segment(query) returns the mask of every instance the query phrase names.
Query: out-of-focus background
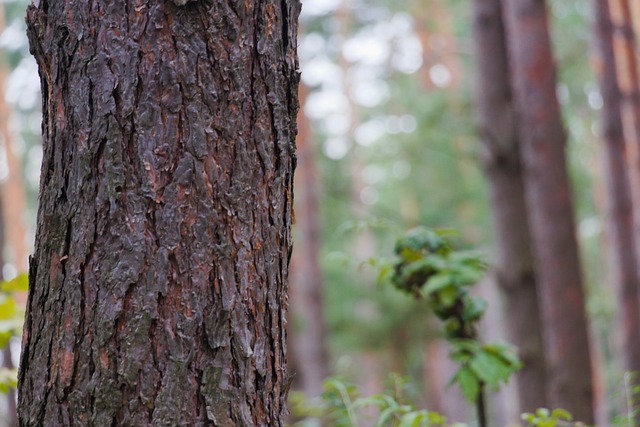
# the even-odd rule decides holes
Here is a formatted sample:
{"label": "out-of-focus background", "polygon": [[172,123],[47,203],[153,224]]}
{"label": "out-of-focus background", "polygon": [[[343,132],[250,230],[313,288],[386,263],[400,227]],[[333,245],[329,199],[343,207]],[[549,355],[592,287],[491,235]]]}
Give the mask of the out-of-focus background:
{"label": "out-of-focus background", "polygon": [[[433,408],[453,421],[472,422],[476,415],[457,389],[447,385],[456,368],[440,335],[440,325],[423,303],[378,282],[378,259],[391,257],[396,237],[418,225],[456,230],[455,246],[483,250],[490,266],[495,259],[495,245],[486,180],[482,168],[475,102],[477,69],[470,0],[304,0],[300,19],[299,52],[301,73],[298,157],[295,192],[296,218],[291,272],[289,365],[294,376],[291,396],[317,397],[327,376],[336,376],[357,385],[362,395],[372,395],[386,388],[390,372],[406,377],[407,398],[418,408]],[[548,9],[557,69],[556,92],[568,138],[568,163],[576,211],[577,234],[583,266],[599,422],[606,426],[617,412],[624,388],[618,348],[614,340],[616,302],[611,283],[612,268],[607,263],[610,240],[603,223],[607,204],[600,141],[602,98],[593,69],[594,36],[592,3],[585,0],[549,0]],[[6,281],[26,271],[34,237],[41,158],[40,136],[41,104],[38,69],[29,51],[24,19],[26,0],[2,0],[0,14],[0,171],[3,234],[2,275]],[[507,339],[500,293],[490,276],[478,286],[489,305],[481,330],[486,339]],[[513,385],[490,397],[491,426],[516,420]],[[11,338],[11,358],[17,363],[19,337]],[[1,411],[11,410],[3,399]]]}

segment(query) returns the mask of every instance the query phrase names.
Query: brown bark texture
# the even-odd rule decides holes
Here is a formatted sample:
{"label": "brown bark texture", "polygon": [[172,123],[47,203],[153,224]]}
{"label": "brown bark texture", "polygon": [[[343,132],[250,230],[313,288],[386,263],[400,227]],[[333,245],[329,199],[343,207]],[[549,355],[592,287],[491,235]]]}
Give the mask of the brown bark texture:
{"label": "brown bark texture", "polygon": [[296,124],[298,75],[296,49],[298,1],[150,0],[76,2],[43,0],[27,12],[29,41],[39,66],[43,96],[43,159],[35,253],[30,262],[30,286],[19,378],[20,426],[283,426],[286,412],[285,320]]}
{"label": "brown bark texture", "polygon": [[[640,207],[640,83],[638,79],[638,67],[637,63],[635,34],[633,30],[630,3],[626,0],[610,0],[609,5],[609,13],[612,27],[612,39],[618,88],[621,96],[621,115],[624,134],[631,191],[632,204]],[[634,209],[634,230],[636,249],[636,255],[640,255],[640,209]],[[635,261],[640,263],[640,257]]]}
{"label": "brown bark texture", "polygon": [[546,407],[546,371],[542,341],[542,327],[531,248],[531,237],[524,193],[523,170],[520,160],[520,151],[514,102],[510,81],[509,62],[500,0],[474,0],[474,33],[478,70],[477,101],[481,141],[483,145],[483,161],[491,201],[492,217],[496,243],[496,262],[493,272],[504,302],[506,326],[509,341],[516,346],[524,366],[515,376],[518,395],[518,412],[533,412],[536,408]]}
{"label": "brown bark texture", "polygon": [[533,242],[533,250],[543,326],[544,345],[547,364],[548,398],[550,406],[563,408],[572,412],[575,418],[591,424],[594,416],[590,353],[580,263],[574,223],[572,197],[566,165],[565,151],[566,139],[556,93],[555,63],[552,54],[545,1],[536,0],[504,0],[503,4],[514,92],[518,117],[518,132],[521,144],[521,158],[525,173],[524,178],[527,206]]}
{"label": "brown bark texture", "polygon": [[595,28],[597,53],[596,68],[603,102],[602,117],[602,131],[606,192],[608,234],[611,238],[609,246],[613,285],[617,295],[617,325],[621,335],[619,348],[622,359],[622,369],[632,371],[640,371],[640,331],[638,327],[640,320],[640,280],[636,245],[634,239],[634,224],[632,198],[629,177],[629,170],[621,110],[624,104],[618,84],[613,43],[613,28],[608,0],[595,0]]}
{"label": "brown bark texture", "polygon": [[[323,277],[319,262],[320,252],[318,205],[318,190],[314,151],[312,143],[310,125],[301,108],[298,115],[298,135],[296,140],[297,152],[297,166],[295,176],[296,195],[295,208],[296,224],[294,228],[294,237],[296,249],[292,257],[290,275],[290,294],[293,318],[290,322],[289,332],[292,336],[292,348],[299,371],[295,373],[295,380],[303,392],[309,397],[315,397],[321,394],[324,381],[329,374],[329,364],[327,346],[327,336],[323,308]],[[305,94],[300,90],[300,103],[304,106]]]}

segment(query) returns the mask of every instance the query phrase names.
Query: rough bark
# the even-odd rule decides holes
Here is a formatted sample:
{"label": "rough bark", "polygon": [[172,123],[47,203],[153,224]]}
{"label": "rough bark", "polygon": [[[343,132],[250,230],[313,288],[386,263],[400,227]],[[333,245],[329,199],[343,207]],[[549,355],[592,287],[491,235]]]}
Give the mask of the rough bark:
{"label": "rough bark", "polygon": [[542,341],[542,328],[531,248],[531,237],[524,193],[523,170],[520,160],[520,150],[513,96],[510,84],[511,76],[500,0],[476,0],[474,4],[474,37],[476,44],[478,71],[477,101],[480,133],[483,150],[483,163],[489,189],[496,246],[496,258],[493,275],[501,293],[505,309],[506,329],[510,342],[516,346],[524,366],[515,376],[518,398],[518,412],[533,412],[536,408],[547,407],[546,394],[546,371]]}
{"label": "rough bark", "polygon": [[[321,395],[323,383],[329,373],[329,365],[322,293],[323,277],[319,262],[320,254],[317,175],[315,165],[314,150],[311,139],[311,131],[308,120],[300,109],[298,117],[299,134],[296,141],[297,149],[297,167],[295,176],[296,194],[295,212],[296,216],[296,225],[293,230],[296,249],[292,257],[291,268],[290,293],[293,317],[290,323],[289,334],[296,336],[290,341],[295,344],[291,350],[295,355],[298,371],[295,378],[301,390],[309,397],[315,397]],[[305,93],[300,90],[300,103],[304,105]]]}
{"label": "rough bark", "polygon": [[575,229],[572,198],[566,165],[565,151],[566,139],[556,95],[556,78],[548,27],[548,22],[545,2],[540,0],[504,0],[504,12],[516,107],[518,114],[518,133],[521,143],[521,158],[525,173],[524,178],[527,206],[533,242],[533,250],[543,325],[544,348],[547,362],[548,400],[553,407],[561,407],[572,412],[575,418],[587,423],[593,423],[593,390],[591,376],[591,364],[581,272]]}
{"label": "rough bark", "polygon": [[43,159],[35,253],[30,262],[30,286],[19,377],[19,414],[21,426],[282,426],[286,412],[285,320],[297,105],[297,0],[267,1],[192,0],[111,2],[103,0],[84,2],[43,0],[26,12],[31,50],[38,61],[43,95]]}
{"label": "rough bark", "polygon": [[608,0],[595,0],[595,29],[598,58],[596,66],[603,101],[602,118],[602,132],[607,203],[607,224],[610,241],[609,247],[613,286],[617,295],[617,323],[620,334],[620,354],[622,358],[622,369],[632,371],[640,371],[640,332],[637,327],[640,322],[640,279],[636,246],[634,242],[634,223],[627,154],[621,111],[624,104],[618,83],[613,43],[613,29]]}

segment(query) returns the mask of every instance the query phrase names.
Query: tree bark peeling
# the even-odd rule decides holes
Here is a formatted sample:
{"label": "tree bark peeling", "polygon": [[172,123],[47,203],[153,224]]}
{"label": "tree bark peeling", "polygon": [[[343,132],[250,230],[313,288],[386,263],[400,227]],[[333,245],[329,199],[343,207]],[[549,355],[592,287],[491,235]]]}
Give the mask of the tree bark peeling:
{"label": "tree bark peeling", "polygon": [[157,0],[118,2],[65,0],[57,2],[44,1],[28,8],[27,21],[32,52],[38,61],[43,91],[43,160],[35,254],[30,265],[30,287],[20,372],[20,426],[179,426],[283,426],[285,413],[285,326],[287,273],[291,247],[290,233],[298,74],[295,48],[299,2],[200,0],[179,4]]}

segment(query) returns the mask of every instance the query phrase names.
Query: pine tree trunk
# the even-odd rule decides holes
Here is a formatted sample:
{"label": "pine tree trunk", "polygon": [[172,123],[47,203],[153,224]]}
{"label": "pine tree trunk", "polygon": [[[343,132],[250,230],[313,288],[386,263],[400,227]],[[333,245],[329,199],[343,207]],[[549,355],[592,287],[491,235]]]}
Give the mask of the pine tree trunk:
{"label": "pine tree trunk", "polygon": [[504,300],[506,328],[510,342],[517,347],[524,366],[515,376],[518,395],[518,412],[533,412],[536,408],[546,407],[546,377],[544,355],[542,344],[542,328],[531,249],[531,237],[524,193],[523,170],[520,161],[520,151],[514,102],[510,83],[511,79],[500,0],[475,0],[474,30],[478,68],[478,90],[477,99],[481,136],[484,150],[483,163],[488,182],[497,252],[494,276]]}
{"label": "pine tree trunk", "polygon": [[629,177],[629,173],[621,111],[624,103],[619,89],[613,43],[613,27],[607,0],[595,0],[595,19],[598,53],[597,71],[603,102],[603,139],[605,176],[607,200],[607,224],[611,241],[610,252],[613,284],[617,295],[617,323],[621,336],[619,349],[622,357],[622,369],[630,371],[640,371],[640,332],[637,327],[640,320],[640,281],[636,246],[634,242],[633,208]]}
{"label": "pine tree trunk", "polygon": [[552,55],[545,1],[539,0],[504,0],[506,25],[515,99],[519,120],[519,130],[528,215],[530,220],[543,326],[544,345],[547,363],[548,393],[549,405],[571,411],[575,418],[589,424],[593,422],[593,389],[591,377],[591,362],[580,263],[575,232],[572,197],[566,165],[565,151],[566,139],[556,95],[555,65]]}
{"label": "pine tree trunk", "polygon": [[130,2],[43,0],[29,7],[27,17],[30,45],[39,65],[43,95],[43,160],[35,252],[30,264],[30,289],[19,378],[19,414],[21,426],[283,426],[286,413],[285,314],[290,235],[298,74],[296,52],[298,1],[134,0]]}

